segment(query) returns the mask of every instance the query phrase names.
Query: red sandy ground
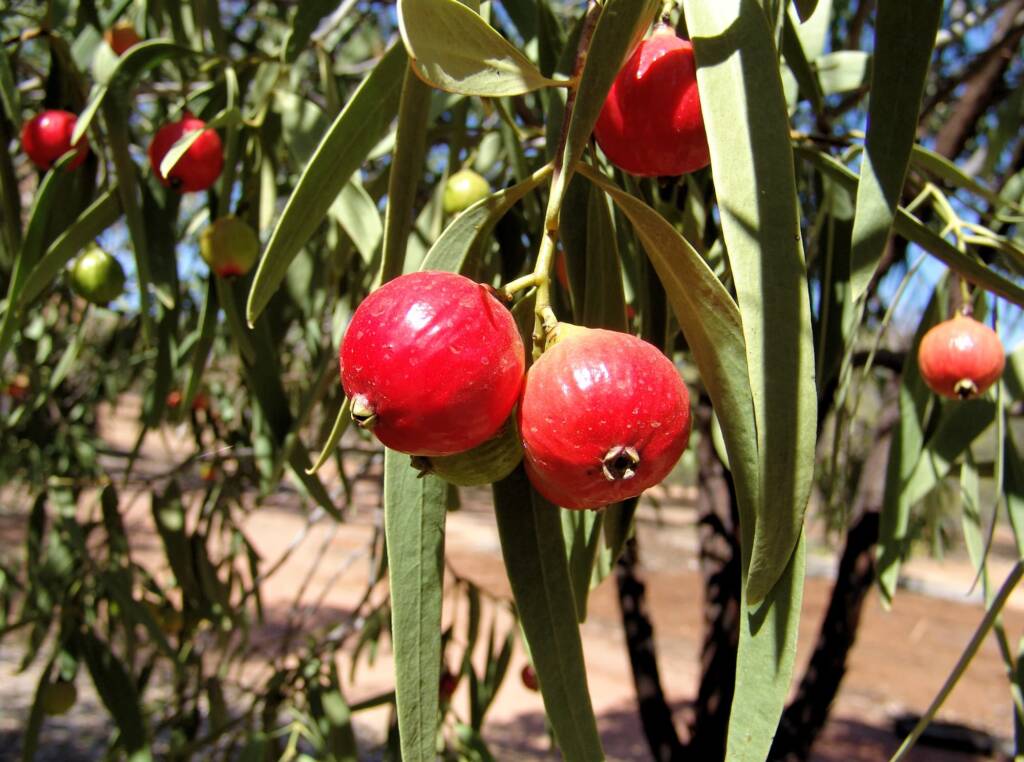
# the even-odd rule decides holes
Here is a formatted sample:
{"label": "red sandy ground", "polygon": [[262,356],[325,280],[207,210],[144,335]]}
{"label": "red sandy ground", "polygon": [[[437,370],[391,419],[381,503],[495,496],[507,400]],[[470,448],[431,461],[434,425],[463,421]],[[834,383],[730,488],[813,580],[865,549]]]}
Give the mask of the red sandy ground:
{"label": "red sandy ground", "polygon": [[[948,559],[941,564],[915,561],[906,567],[907,577],[925,587],[930,595],[901,591],[891,612],[884,612],[874,592],[865,607],[863,623],[830,723],[815,749],[815,760],[886,760],[900,742],[891,732],[891,717],[904,712],[923,712],[945,679],[983,614],[981,603],[967,598],[973,575],[966,559]],[[696,563],[695,512],[679,490],[661,494],[662,509],[641,508],[638,531],[664,686],[682,730],[687,716],[687,703],[698,687],[702,586]],[[311,572],[301,605],[323,598],[315,620],[319,626],[343,621],[364,591],[369,566],[363,557],[351,558],[367,545],[379,520],[377,487],[373,481],[360,481],[347,525],[325,520],[316,525],[282,568],[264,584],[264,602],[272,623],[262,635],[270,644],[293,612],[296,591]],[[588,618],[581,628],[592,697],[608,757],[612,760],[649,760],[637,715],[613,581],[608,579],[592,593]],[[493,517],[486,491],[463,490],[463,509],[448,515],[447,559],[452,569],[496,596],[509,596]],[[543,760],[560,758],[548,748],[540,696],[523,688],[517,676],[526,659],[518,643],[510,671],[487,718],[486,736],[499,760]],[[994,640],[988,639],[940,713],[940,719],[964,723],[1007,739],[1013,734],[1008,680]],[[249,516],[245,529],[267,566],[280,555],[306,523],[295,493],[281,492]],[[810,654],[827,601],[834,560],[823,551],[811,555],[801,623],[798,676]],[[148,501],[134,500],[125,492],[122,499],[136,559],[159,568],[161,553],[150,523]],[[391,664],[385,647],[373,668],[361,663],[354,682],[348,683],[349,659],[340,665],[348,700],[355,702],[389,689]],[[138,469],[161,472],[180,460],[181,430],[148,436]],[[131,405],[107,416],[104,434],[114,448],[130,449],[135,431],[118,421],[137,420]],[[0,665],[0,700],[12,722],[27,710],[27,698],[7,695],[15,663],[7,656]],[[1024,597],[1019,592],[1011,599],[1004,618],[1010,642],[1016,644],[1024,629]],[[383,733],[386,712],[374,710],[358,715],[362,733],[377,738]],[[911,760],[966,760],[970,757],[918,747]],[[459,689],[453,703],[460,716],[468,715],[464,686]],[[995,560],[993,576],[1000,582],[1011,566],[1008,560]],[[266,673],[262,664],[254,663],[249,671],[253,678]],[[18,525],[10,523],[0,531],[10,541]],[[488,606],[482,622],[487,626],[495,609]]]}

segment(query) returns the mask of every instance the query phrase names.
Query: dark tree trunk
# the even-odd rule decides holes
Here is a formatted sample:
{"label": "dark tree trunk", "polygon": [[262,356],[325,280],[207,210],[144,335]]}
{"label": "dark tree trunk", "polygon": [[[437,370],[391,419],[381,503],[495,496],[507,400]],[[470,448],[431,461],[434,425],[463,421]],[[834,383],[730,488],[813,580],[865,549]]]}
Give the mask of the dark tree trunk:
{"label": "dark tree trunk", "polygon": [[[732,477],[718,457],[711,442],[710,425],[705,425],[697,448],[700,485],[697,502],[700,537],[700,562],[705,591],[704,616],[705,633],[702,651],[702,673],[688,749],[690,759],[717,760],[724,758],[730,708],[732,703],[739,632],[741,565],[738,509]],[[709,422],[709,410],[702,418]]]}
{"label": "dark tree trunk", "polygon": [[675,728],[671,712],[662,689],[653,638],[653,628],[647,613],[645,584],[638,570],[638,549],[636,538],[628,540],[616,565],[616,579],[621,613],[641,721],[654,760],[658,762],[675,762],[682,759],[682,747]]}

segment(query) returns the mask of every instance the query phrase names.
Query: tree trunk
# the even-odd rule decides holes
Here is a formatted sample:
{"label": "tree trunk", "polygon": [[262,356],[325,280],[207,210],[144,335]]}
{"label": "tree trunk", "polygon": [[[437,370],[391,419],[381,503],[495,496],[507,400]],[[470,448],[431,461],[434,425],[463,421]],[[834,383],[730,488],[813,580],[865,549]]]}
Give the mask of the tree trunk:
{"label": "tree trunk", "polygon": [[653,637],[653,628],[647,613],[645,584],[638,571],[638,549],[636,537],[628,540],[616,565],[616,579],[621,613],[641,721],[654,760],[658,762],[675,762],[682,759],[682,748],[674,724],[671,710],[667,703],[662,688]]}
{"label": "tree trunk", "polygon": [[[730,709],[733,697],[739,632],[741,565],[738,507],[732,478],[714,450],[708,425],[702,427],[702,435],[697,447],[700,479],[698,506],[700,533],[700,562],[705,591],[704,615],[705,633],[702,651],[702,673],[688,751],[691,759],[716,760],[724,758]],[[710,422],[710,410],[705,418]]]}

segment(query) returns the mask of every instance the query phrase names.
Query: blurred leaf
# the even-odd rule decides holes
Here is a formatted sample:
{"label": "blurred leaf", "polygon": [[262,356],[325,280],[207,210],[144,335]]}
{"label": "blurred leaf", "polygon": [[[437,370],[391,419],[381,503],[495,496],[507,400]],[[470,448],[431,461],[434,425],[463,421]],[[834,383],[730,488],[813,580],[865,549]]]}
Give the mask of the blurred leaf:
{"label": "blurred leaf", "polygon": [[818,0],[794,0],[794,4],[797,10],[801,22],[806,22],[814,13],[818,4]]}
{"label": "blurred leaf", "polygon": [[917,129],[919,109],[942,7],[941,0],[907,0],[896,3],[881,3],[878,8],[875,32],[874,60],[867,119],[867,132],[858,185],[851,252],[851,298],[857,302],[863,297],[885,247],[899,203]]}
{"label": "blurred leaf", "polygon": [[456,0],[399,0],[398,7],[399,26],[404,44],[417,74],[427,83],[442,90],[464,94],[494,97],[517,95],[560,83],[544,77],[528,59],[472,10]]}
{"label": "blurred leaf", "polygon": [[409,456],[389,449],[385,453],[384,476],[384,503],[389,575],[392,603],[392,638],[395,658],[396,696],[403,760],[429,762],[435,759],[435,744],[438,716],[441,657],[441,617],[444,575],[444,543],[446,482],[432,475],[422,476],[410,465]]}
{"label": "blurred leaf", "polygon": [[570,582],[573,590],[577,620],[582,623],[587,618],[587,604],[594,564],[601,542],[604,512],[590,510],[578,511],[561,509],[559,512],[567,555]]}
{"label": "blurred leaf", "polygon": [[59,274],[65,265],[89,243],[116,221],[121,216],[121,208],[117,188],[114,187],[100,195],[78,218],[75,223],[65,230],[48,248],[45,254],[34,266],[26,278],[18,299],[18,309],[24,309],[30,302],[34,301]]}
{"label": "blurred leaf", "polygon": [[[701,99],[724,238],[741,314],[760,463],[760,484],[753,544],[744,566],[748,603],[757,603],[766,595],[786,566],[800,534],[813,475],[817,401],[811,320],[788,120],[772,36],[749,0],[728,0],[710,5],[686,0],[684,8],[698,63],[698,87],[711,97]],[[743,113],[761,114],[756,132],[750,130],[747,121],[735,117]],[[719,413],[726,436],[733,422]],[[755,746],[749,750],[753,758],[768,752]],[[730,463],[737,463],[730,447]]]}
{"label": "blurred leaf", "polygon": [[494,193],[470,206],[456,217],[445,229],[429,250],[421,266],[421,270],[434,270],[465,273],[472,272],[494,226],[519,200],[542,183],[552,173],[549,165],[537,171],[529,178],[513,186]]}
{"label": "blurred leaf", "polygon": [[146,728],[134,682],[125,667],[112,651],[107,643],[99,639],[92,630],[76,634],[76,641],[91,675],[98,694],[113,717],[118,729],[119,741],[134,762],[151,759]]}
{"label": "blurred leaf", "polygon": [[1005,497],[1010,525],[1013,531],[1018,557],[1024,559],[1024,464],[1017,449],[1012,434],[1008,433],[1004,440],[1004,461],[1005,465],[1004,482]]}
{"label": "blurred leaf", "polygon": [[16,132],[20,132],[22,125],[20,95],[15,82],[10,60],[6,47],[0,54],[0,106]]}
{"label": "blurred leaf", "polygon": [[504,560],[523,629],[540,681],[546,713],[561,751],[567,762],[588,762],[605,759],[590,698],[573,594],[559,518],[559,509],[547,502],[531,488],[521,464],[509,477],[493,485],[495,509]]}
{"label": "blurred leaf", "polygon": [[87,103],[79,115],[72,136],[72,143],[77,142],[86,132],[99,108],[107,98],[108,93],[114,93],[116,97],[127,102],[139,76],[163,61],[173,57],[194,56],[198,53],[166,39],[154,39],[139,43],[116,59],[116,65],[110,72],[107,78],[100,80],[93,86]]}
{"label": "blurred leaf", "polygon": [[21,756],[22,762],[33,762],[37,757],[37,753],[40,733],[45,717],[45,713],[43,707],[45,691],[50,684],[55,658],[54,656],[42,671],[37,682],[31,707],[21,735]]}
{"label": "blurred leaf", "polygon": [[402,46],[395,44],[379,61],[369,76],[364,80],[327,132],[298,181],[273,232],[252,284],[246,308],[246,319],[251,327],[278,288],[289,265],[318,226],[346,182],[387,130],[398,109],[402,78],[406,68],[407,58]]}
{"label": "blurred leaf", "polygon": [[217,291],[213,276],[209,276],[206,283],[206,291],[202,304],[198,322],[198,337],[192,349],[188,379],[185,385],[185,393],[179,408],[183,411],[191,409],[193,403],[200,388],[203,374],[216,335],[218,308]]}
{"label": "blurred leaf", "polygon": [[411,64],[405,72],[399,108],[395,145],[389,174],[384,229],[384,245],[380,276],[380,283],[387,282],[402,273],[409,234],[412,227],[418,188],[417,178],[421,176],[426,152],[426,134],[432,90],[416,76]]}
{"label": "blurred leaf", "polygon": [[339,443],[351,420],[349,412],[350,407],[349,400],[346,398],[339,409],[329,436],[327,441],[324,445],[320,454],[313,466],[306,472],[312,474],[320,469],[333,453]]}
{"label": "blurred leaf", "polygon": [[834,95],[854,91],[868,84],[871,60],[870,54],[857,50],[840,50],[820,56],[812,64],[817,73],[817,77],[824,95]]}
{"label": "blurred leaf", "polygon": [[185,600],[201,608],[205,599],[195,575],[191,548],[186,529],[186,521],[185,510],[177,482],[172,481],[162,493],[154,492],[151,497],[151,508],[157,530],[163,543],[167,560],[178,584],[182,590]]}
{"label": "blurred leaf", "polygon": [[341,5],[341,0],[307,0],[297,4],[290,29],[283,46],[283,61],[288,64],[294,63],[300,54],[308,48],[311,35],[319,24],[321,20],[333,12]]}

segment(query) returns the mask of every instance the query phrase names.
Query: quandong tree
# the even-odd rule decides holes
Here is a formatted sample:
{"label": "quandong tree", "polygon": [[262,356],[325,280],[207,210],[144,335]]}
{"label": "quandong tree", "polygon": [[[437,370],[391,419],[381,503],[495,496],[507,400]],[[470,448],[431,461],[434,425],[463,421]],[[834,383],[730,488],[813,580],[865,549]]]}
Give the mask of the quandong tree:
{"label": "quandong tree", "polygon": [[[1010,676],[1005,705],[1021,721],[1018,649],[997,618],[1022,569],[995,580],[987,567],[994,526],[1008,521],[1018,548],[1024,476],[1015,438],[1021,393],[1019,353],[1002,354],[1019,329],[1024,142],[1020,134],[1024,2],[997,0],[972,6],[928,0],[498,2],[146,3],[46,3],[0,15],[2,249],[0,253],[3,476],[12,500],[24,505],[22,541],[0,567],[0,629],[41,672],[22,747],[31,758],[48,715],[69,709],[86,674],[118,728],[110,745],[125,756],[280,758],[301,747],[314,757],[358,758],[352,714],[390,704],[396,720],[384,746],[395,759],[489,759],[484,726],[520,626],[556,745],[567,760],[603,759],[579,634],[591,588],[615,576],[644,731],[654,758],[804,759],[829,713],[871,585],[894,606],[901,564],[942,504],[975,562],[987,605],[962,665],[991,630]],[[246,517],[281,490],[296,490],[310,526],[346,522],[356,480],[373,474],[382,456],[383,523],[364,549],[374,568],[356,609],[325,627],[295,618],[276,643],[267,676],[242,681],[240,665],[260,651],[261,587],[279,565],[261,558],[246,532]],[[693,724],[679,732],[663,694],[633,529],[637,500],[673,466],[686,446],[698,464],[706,636]],[[445,570],[445,520],[458,484],[489,484],[513,601],[487,601],[497,611],[483,637],[480,587]],[[807,670],[794,674],[809,509],[845,537],[831,602]],[[338,665],[375,649],[383,634],[393,643],[396,688],[360,705],[346,702]],[[97,428],[97,409],[128,395],[140,395],[138,446],[112,453]],[[138,464],[144,434],[182,423],[194,440],[173,467],[155,473]],[[143,496],[166,563],[154,570],[134,552],[124,518],[126,494]],[[469,683],[469,718],[451,702],[460,681]],[[907,740],[913,743],[948,692],[944,689]],[[446,600],[468,611],[465,622],[445,618]],[[469,657],[487,640],[484,671]]]}

